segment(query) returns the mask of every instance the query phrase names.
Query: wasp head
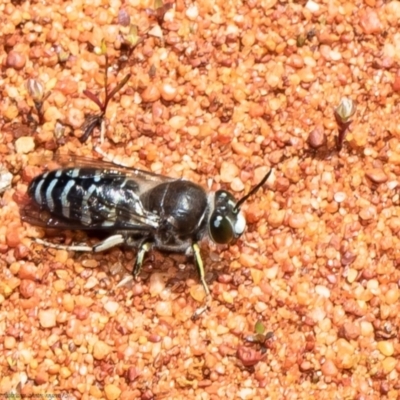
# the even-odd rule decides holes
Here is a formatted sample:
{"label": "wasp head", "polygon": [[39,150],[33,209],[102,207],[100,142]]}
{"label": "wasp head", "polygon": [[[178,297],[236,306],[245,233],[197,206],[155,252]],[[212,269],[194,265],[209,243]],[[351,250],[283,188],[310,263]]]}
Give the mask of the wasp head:
{"label": "wasp head", "polygon": [[209,233],[212,240],[218,244],[230,244],[235,242],[243,233],[246,227],[246,221],[244,215],[240,210],[240,206],[263,185],[271,174],[272,170],[270,170],[260,182],[246,195],[236,202],[236,201],[232,194],[224,190],[215,191],[214,204],[214,208],[211,215],[209,223]]}
{"label": "wasp head", "polygon": [[209,232],[212,239],[215,243],[222,244],[228,244],[235,241],[239,237],[241,236],[245,229],[246,223],[243,213],[238,209],[236,209],[236,201],[232,194],[224,190],[220,190],[215,193],[214,204],[214,209],[210,217]]}

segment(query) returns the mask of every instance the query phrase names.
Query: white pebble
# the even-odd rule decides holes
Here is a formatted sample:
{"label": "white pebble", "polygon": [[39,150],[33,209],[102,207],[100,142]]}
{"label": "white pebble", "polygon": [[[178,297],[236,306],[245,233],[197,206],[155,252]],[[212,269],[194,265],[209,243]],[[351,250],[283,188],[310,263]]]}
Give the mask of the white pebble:
{"label": "white pebble", "polygon": [[222,182],[227,183],[232,183],[232,182],[236,176],[237,177],[239,173],[239,169],[237,165],[233,163],[225,161],[223,161],[221,165],[220,172],[220,177]]}
{"label": "white pebble", "polygon": [[185,117],[181,116],[172,116],[168,122],[168,123],[174,130],[178,130],[183,128],[187,123],[187,119]]}
{"label": "white pebble", "polygon": [[312,320],[316,322],[320,322],[324,320],[326,316],[326,312],[324,308],[320,307],[315,307],[317,308],[312,309],[308,315]]}
{"label": "white pebble", "polygon": [[309,0],[306,4],[306,6],[305,6],[309,11],[313,13],[318,12],[320,7],[319,4],[311,0]]}
{"label": "white pebble", "polygon": [[167,316],[172,316],[173,312],[172,311],[172,303],[168,301],[161,301],[157,303],[155,307],[155,310],[158,316],[164,317]]}
{"label": "white pebble", "polygon": [[33,137],[27,136],[22,136],[16,140],[15,145],[16,152],[19,154],[26,154],[33,151],[35,149],[35,145]]}
{"label": "white pebble", "polygon": [[150,279],[149,290],[152,297],[159,295],[164,289],[166,284],[165,283],[165,275],[159,272],[156,272],[151,275]]}
{"label": "white pebble", "polygon": [[349,283],[352,283],[357,279],[358,275],[358,271],[354,269],[350,268],[349,268],[347,272],[347,276],[346,278]]}
{"label": "white pebble", "polygon": [[119,304],[117,302],[113,301],[107,301],[104,305],[105,310],[111,314],[115,314],[119,307]]}
{"label": "white pebble", "polygon": [[321,180],[322,182],[327,185],[332,185],[333,183],[333,174],[331,172],[325,171],[322,173]]}
{"label": "white pebble", "polygon": [[226,29],[226,34],[228,35],[233,34],[231,35],[235,35],[239,34],[239,30],[238,26],[233,24],[229,24]]}
{"label": "white pebble", "polygon": [[232,191],[237,192],[243,191],[245,187],[243,183],[239,177],[235,177],[232,182],[230,186],[232,190]]}
{"label": "white pebble", "polygon": [[279,270],[279,269],[278,265],[274,265],[274,266],[265,270],[265,277],[268,279],[273,280],[277,277]]}
{"label": "white pebble", "polygon": [[331,60],[336,61],[338,61],[342,59],[342,56],[340,52],[335,50],[331,50],[329,54]]}
{"label": "white pebble", "polygon": [[161,38],[163,37],[163,33],[162,30],[159,25],[155,25],[153,28],[148,31],[148,35],[159,38]]}
{"label": "white pebble", "polygon": [[346,198],[346,193],[342,192],[338,192],[334,194],[334,200],[338,203],[339,203],[343,202]]}
{"label": "white pebble", "polygon": [[11,185],[12,180],[13,176],[12,175],[8,170],[0,168],[0,193],[1,193],[8,189]]}
{"label": "white pebble", "polygon": [[389,190],[392,190],[398,186],[398,182],[396,181],[389,181],[391,182],[387,182],[387,186]]}
{"label": "white pebble", "polygon": [[98,279],[94,277],[89,277],[87,281],[84,286],[85,289],[91,289],[98,285]]}
{"label": "white pebble", "polygon": [[186,11],[186,13],[185,13],[188,19],[194,21],[192,20],[196,20],[199,14],[198,7],[195,5],[191,5]]}
{"label": "white pebble", "polygon": [[170,22],[174,21],[175,17],[175,12],[174,8],[172,8],[166,12],[164,16],[164,21],[166,22]]}
{"label": "white pebble", "polygon": [[330,290],[326,286],[320,285],[316,285],[315,288],[316,293],[322,297],[329,298],[330,296]]}
{"label": "white pebble", "polygon": [[50,310],[40,310],[38,315],[40,324],[43,328],[51,328],[55,326],[56,326],[56,311],[52,309],[48,309]]}
{"label": "white pebble", "polygon": [[255,304],[254,308],[256,312],[261,313],[267,310],[268,308],[267,304],[263,302],[260,301]]}
{"label": "white pebble", "polygon": [[254,398],[255,392],[253,388],[242,388],[244,389],[240,389],[238,393],[238,397],[243,400],[246,400]]}

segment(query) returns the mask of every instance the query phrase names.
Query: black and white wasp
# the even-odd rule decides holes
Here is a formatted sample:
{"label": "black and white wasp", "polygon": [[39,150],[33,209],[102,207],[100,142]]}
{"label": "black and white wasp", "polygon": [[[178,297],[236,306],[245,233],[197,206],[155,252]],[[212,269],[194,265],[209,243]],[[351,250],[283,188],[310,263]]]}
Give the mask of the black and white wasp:
{"label": "black and white wasp", "polygon": [[[205,280],[205,273],[198,243],[206,234],[217,244],[229,244],[235,242],[244,232],[247,223],[240,209],[241,205],[264,184],[270,175],[271,171],[246,195],[238,201],[227,191],[219,190],[214,193],[208,193],[200,186],[188,180],[176,179],[133,168],[122,167],[114,163],[66,155],[56,155],[54,160],[61,168],[43,173],[32,180],[28,188],[28,194],[32,202],[21,210],[22,219],[34,225],[47,228],[102,231],[111,235],[93,246],[81,245],[65,246],[39,240],[37,241],[50,247],[75,251],[101,252],[119,245],[137,248],[138,252],[133,270],[133,277],[138,277],[146,253],[153,248],[163,251],[193,254],[200,279],[209,301],[210,292]],[[206,305],[198,313],[206,310]]]}

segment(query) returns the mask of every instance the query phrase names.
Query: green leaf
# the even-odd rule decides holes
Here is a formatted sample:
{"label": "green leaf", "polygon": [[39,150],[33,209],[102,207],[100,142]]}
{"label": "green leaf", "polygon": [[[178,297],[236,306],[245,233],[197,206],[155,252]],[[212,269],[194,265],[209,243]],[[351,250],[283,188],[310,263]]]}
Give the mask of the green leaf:
{"label": "green leaf", "polygon": [[255,325],[255,331],[256,333],[261,335],[264,334],[265,330],[265,327],[261,321],[257,321]]}

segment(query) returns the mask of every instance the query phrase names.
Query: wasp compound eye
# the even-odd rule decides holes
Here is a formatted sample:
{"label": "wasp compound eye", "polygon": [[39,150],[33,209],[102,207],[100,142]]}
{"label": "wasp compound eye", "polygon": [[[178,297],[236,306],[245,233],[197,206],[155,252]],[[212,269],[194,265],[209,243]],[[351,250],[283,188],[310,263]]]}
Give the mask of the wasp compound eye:
{"label": "wasp compound eye", "polygon": [[210,234],[214,242],[220,244],[229,244],[233,240],[235,236],[233,227],[231,221],[226,217],[219,214],[215,212],[211,217],[210,222]]}

